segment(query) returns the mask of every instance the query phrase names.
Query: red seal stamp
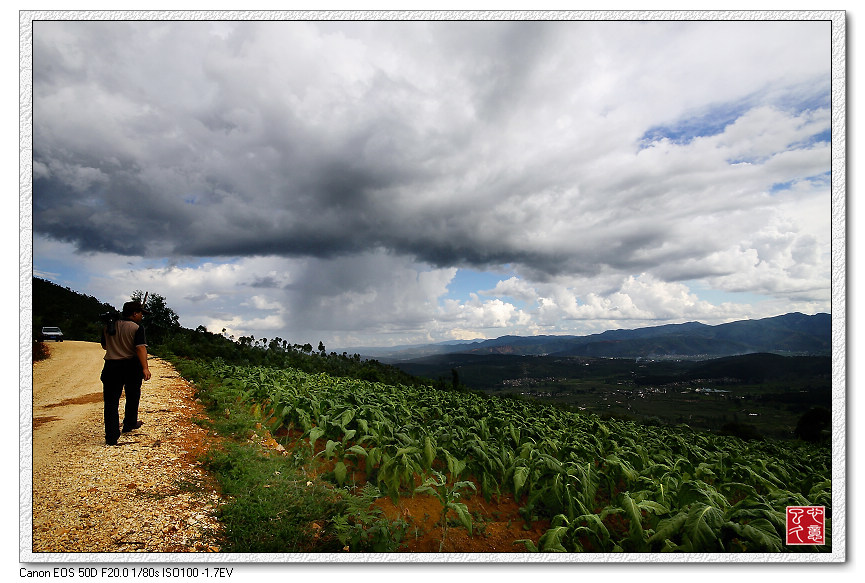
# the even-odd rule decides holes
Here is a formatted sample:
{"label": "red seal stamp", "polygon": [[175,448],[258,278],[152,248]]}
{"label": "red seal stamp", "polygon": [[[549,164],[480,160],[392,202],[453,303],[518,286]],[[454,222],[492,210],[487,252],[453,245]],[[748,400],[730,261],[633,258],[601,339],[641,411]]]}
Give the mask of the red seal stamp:
{"label": "red seal stamp", "polygon": [[786,508],[786,545],[825,545],[825,525],[824,518],[826,509],[822,506],[791,506]]}

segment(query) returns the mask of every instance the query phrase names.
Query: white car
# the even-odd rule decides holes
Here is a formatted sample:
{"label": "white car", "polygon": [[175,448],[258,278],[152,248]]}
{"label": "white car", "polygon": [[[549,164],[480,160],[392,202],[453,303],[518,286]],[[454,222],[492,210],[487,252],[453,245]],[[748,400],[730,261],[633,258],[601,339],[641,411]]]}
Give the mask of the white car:
{"label": "white car", "polygon": [[43,327],[41,330],[41,341],[49,340],[53,340],[59,342],[63,342],[63,335],[61,331],[58,327]]}

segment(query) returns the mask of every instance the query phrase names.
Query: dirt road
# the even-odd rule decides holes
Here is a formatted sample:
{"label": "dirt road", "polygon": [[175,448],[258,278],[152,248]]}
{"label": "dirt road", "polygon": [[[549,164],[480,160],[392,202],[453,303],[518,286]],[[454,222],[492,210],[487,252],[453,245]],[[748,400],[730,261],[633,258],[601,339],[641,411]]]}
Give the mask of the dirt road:
{"label": "dirt road", "polygon": [[[145,424],[137,431],[121,435],[117,446],[106,446],[104,439],[102,388],[99,379],[104,352],[98,343],[68,341],[48,344],[52,356],[33,365],[32,509],[32,554],[82,552],[90,553],[143,552],[177,553],[217,551],[217,524],[213,516],[220,500],[200,464],[199,456],[212,436],[193,421],[205,417],[201,405],[194,400],[193,388],[166,362],[150,356],[151,379],[143,383],[139,417]],[[121,420],[124,402],[121,398],[120,411]]]}

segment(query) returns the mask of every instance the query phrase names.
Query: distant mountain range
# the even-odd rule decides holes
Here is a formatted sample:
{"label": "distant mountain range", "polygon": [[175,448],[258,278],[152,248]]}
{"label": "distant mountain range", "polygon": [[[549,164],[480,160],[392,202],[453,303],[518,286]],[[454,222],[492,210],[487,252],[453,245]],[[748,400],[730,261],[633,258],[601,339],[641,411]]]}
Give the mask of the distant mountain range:
{"label": "distant mountain range", "polygon": [[606,357],[615,358],[713,358],[754,353],[821,355],[831,355],[831,315],[824,313],[810,315],[791,313],[774,317],[715,325],[692,322],[626,330],[621,329],[583,336],[504,336],[495,339],[383,348],[357,348],[350,351],[366,357],[392,363],[413,360],[429,356],[454,353],[483,355],[490,354]]}

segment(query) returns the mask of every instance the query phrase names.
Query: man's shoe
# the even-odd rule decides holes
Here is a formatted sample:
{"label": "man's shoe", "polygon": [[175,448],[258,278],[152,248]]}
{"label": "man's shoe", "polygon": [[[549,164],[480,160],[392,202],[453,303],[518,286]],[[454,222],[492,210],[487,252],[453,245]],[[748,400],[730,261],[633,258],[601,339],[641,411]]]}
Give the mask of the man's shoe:
{"label": "man's shoe", "polygon": [[124,428],[123,431],[124,433],[133,431],[140,428],[144,423],[145,422],[139,420],[135,426],[136,427],[128,428]]}

